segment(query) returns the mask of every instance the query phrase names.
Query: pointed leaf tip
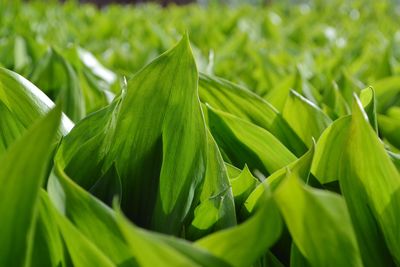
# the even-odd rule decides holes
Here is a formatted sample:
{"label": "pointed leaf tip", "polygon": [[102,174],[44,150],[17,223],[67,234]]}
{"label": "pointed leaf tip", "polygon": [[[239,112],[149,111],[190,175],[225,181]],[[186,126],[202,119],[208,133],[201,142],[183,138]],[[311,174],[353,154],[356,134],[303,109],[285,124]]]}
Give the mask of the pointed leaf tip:
{"label": "pointed leaf tip", "polygon": [[189,35],[189,31],[190,30],[186,29],[182,37],[182,40],[184,40],[188,42],[190,42]]}
{"label": "pointed leaf tip", "polygon": [[359,98],[356,93],[353,93],[353,102],[352,111],[353,117],[363,117],[365,121],[369,121],[368,117],[364,110],[363,106],[360,99]]}
{"label": "pointed leaf tip", "polygon": [[189,35],[188,31],[185,31],[185,32],[180,40],[176,45],[176,46],[171,49],[172,50],[174,51],[177,50],[181,51],[181,53],[189,53],[193,58],[193,55],[190,43]]}

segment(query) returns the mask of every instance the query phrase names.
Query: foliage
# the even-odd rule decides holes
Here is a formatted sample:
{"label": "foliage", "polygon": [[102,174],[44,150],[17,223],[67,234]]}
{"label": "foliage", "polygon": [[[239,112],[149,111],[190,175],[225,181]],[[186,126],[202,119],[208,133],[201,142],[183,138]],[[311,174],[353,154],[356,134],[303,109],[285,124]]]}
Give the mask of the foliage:
{"label": "foliage", "polygon": [[0,177],[0,266],[255,266],[400,266],[400,35],[396,19],[400,8],[390,1],[337,1],[291,4],[279,2],[264,7],[211,5],[162,8],[154,5],[129,7],[111,6],[99,10],[92,6],[68,2],[64,4],[36,2],[12,4],[0,1]]}

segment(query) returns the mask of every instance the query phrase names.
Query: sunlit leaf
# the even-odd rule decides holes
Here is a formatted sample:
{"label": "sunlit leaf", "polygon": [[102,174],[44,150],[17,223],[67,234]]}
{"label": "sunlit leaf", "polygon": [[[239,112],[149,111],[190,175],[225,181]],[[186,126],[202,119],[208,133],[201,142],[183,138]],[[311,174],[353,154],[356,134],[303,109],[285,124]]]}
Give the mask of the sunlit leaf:
{"label": "sunlit leaf", "polygon": [[[0,67],[0,151],[0,155],[10,145],[35,121],[46,114],[55,104],[42,92],[30,82],[18,74]],[[58,137],[67,134],[73,126],[73,123],[64,115],[58,131]]]}
{"label": "sunlit leaf", "polygon": [[249,266],[252,264],[266,252],[268,248],[272,246],[276,242],[280,235],[282,230],[282,222],[276,205],[271,196],[265,193],[263,200],[258,209],[252,217],[245,222],[235,227],[214,233],[195,242],[196,246],[204,248],[227,262],[232,266]]}
{"label": "sunlit leaf", "polygon": [[200,200],[198,206],[195,208],[193,221],[187,230],[186,237],[189,239],[197,239],[209,233],[222,229],[236,225],[236,219],[234,198],[234,192],[232,192],[226,168],[221,156],[218,148],[210,132],[207,133],[208,139],[207,145],[208,143],[207,165],[204,183],[200,195]]}
{"label": "sunlit leaf", "polygon": [[[95,251],[98,251],[107,258],[107,260],[118,266],[124,266],[124,264],[135,266],[135,262],[124,241],[116,223],[111,209],[78,186],[72,181],[60,170],[56,170],[56,174],[51,176],[49,180],[48,187],[49,197],[60,214],[66,218],[59,218],[58,221],[62,225],[59,227],[65,227],[63,235],[67,235],[70,230],[73,235],[77,235],[79,239],[86,240],[96,247]],[[74,239],[71,237],[69,246],[73,245]]]}
{"label": "sunlit leaf", "polygon": [[[382,264],[386,261],[385,265],[388,265],[391,260],[385,251],[386,244],[394,258],[398,263],[399,247],[399,230],[397,226],[400,218],[396,215],[400,202],[398,191],[400,184],[400,177],[397,170],[391,161],[381,142],[369,124],[365,114],[361,108],[357,98],[353,106],[353,113],[348,129],[346,142],[343,145],[345,153],[341,163],[339,179],[342,191],[348,205],[349,209],[361,247],[365,259],[364,264]],[[379,242],[379,253],[376,247],[377,242]],[[370,258],[374,258],[373,262]],[[368,239],[366,235],[368,232]]]}
{"label": "sunlit leaf", "polygon": [[[286,178],[275,191],[274,197],[292,237],[296,245],[305,258],[310,262],[311,266],[362,266],[362,263],[355,235],[347,208],[344,199],[340,196],[334,193],[311,188],[303,184],[296,174],[289,174],[289,177]],[[342,252],[332,257],[333,254],[339,250]],[[325,243],[329,244],[329,246],[320,246]]]}
{"label": "sunlit leaf", "polygon": [[[176,47],[163,54],[134,76],[128,83],[127,92],[105,109],[82,121],[66,139],[62,146],[57,160],[66,171],[69,176],[87,189],[93,186],[97,179],[108,171],[114,164],[121,180],[122,190],[121,203],[123,211],[140,226],[144,226],[164,232],[178,235],[182,229],[183,221],[193,207],[196,189],[203,183],[206,170],[206,130],[197,95],[197,72],[190,48],[188,38],[184,37]],[[78,166],[82,164],[82,155],[78,152],[84,144],[85,148],[82,152],[95,163],[83,167],[88,176],[84,176]],[[86,133],[83,135],[79,134],[80,130]]]}
{"label": "sunlit leaf", "polygon": [[324,114],[320,108],[313,103],[302,96],[295,91],[291,90],[285,104],[283,111],[283,117],[289,124],[294,130],[304,143],[311,147],[313,138],[317,141],[323,131],[331,122],[330,118]]}
{"label": "sunlit leaf", "polygon": [[202,102],[207,103],[213,107],[232,114],[236,116],[268,130],[270,132],[286,146],[296,155],[300,155],[306,151],[304,144],[294,132],[274,107],[263,99],[255,94],[239,86],[225,80],[201,74],[199,82],[200,89],[199,91]]}
{"label": "sunlit leaf", "polygon": [[268,177],[260,184],[253,190],[246,200],[244,204],[245,204],[242,210],[242,214],[251,214],[257,206],[263,195],[266,187],[269,187],[273,192],[286,177],[287,170],[298,175],[305,183],[308,179],[313,158],[315,149],[313,145],[307,153],[306,153],[300,158],[288,165],[276,171]]}
{"label": "sunlit leaf", "polygon": [[269,132],[258,126],[227,113],[208,107],[208,121],[210,130],[221,150],[225,152],[231,162],[238,168],[243,168],[246,163],[252,172],[256,169],[265,175],[271,173],[297,159],[278,139]]}

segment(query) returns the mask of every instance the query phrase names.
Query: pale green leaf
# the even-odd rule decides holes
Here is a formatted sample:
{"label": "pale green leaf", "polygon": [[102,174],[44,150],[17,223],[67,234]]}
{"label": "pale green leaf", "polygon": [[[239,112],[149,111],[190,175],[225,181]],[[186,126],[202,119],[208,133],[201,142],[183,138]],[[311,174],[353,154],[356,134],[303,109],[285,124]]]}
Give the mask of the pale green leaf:
{"label": "pale green leaf", "polygon": [[282,112],[283,117],[294,130],[296,133],[308,147],[312,146],[313,138],[318,141],[318,139],[325,128],[331,123],[331,119],[326,115],[325,115],[321,109],[312,102],[305,98],[295,91],[291,90],[289,94]]}
{"label": "pale green leaf", "polygon": [[[274,194],[274,198],[280,210],[291,235],[297,247],[312,266],[362,266],[362,263],[356,239],[348,211],[344,199],[337,194],[326,191],[311,188],[303,184],[296,174],[291,174],[279,185]],[[323,246],[320,244],[330,244]]]}
{"label": "pale green leaf", "polygon": [[258,209],[253,216],[241,224],[235,227],[214,233],[196,241],[195,245],[199,247],[204,248],[227,262],[232,266],[242,267],[246,266],[250,266],[268,250],[278,239],[282,230],[282,221],[275,203],[270,196],[266,193]]}

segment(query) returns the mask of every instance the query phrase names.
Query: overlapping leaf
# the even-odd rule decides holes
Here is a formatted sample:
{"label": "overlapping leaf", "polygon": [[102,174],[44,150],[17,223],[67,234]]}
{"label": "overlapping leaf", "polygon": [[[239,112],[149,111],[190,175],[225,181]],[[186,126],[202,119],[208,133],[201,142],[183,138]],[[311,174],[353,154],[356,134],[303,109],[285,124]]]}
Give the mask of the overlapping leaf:
{"label": "overlapping leaf", "polygon": [[305,152],[306,149],[303,143],[273,106],[257,95],[246,89],[222,79],[211,77],[201,73],[199,83],[200,89],[199,91],[202,102],[207,103],[213,107],[232,114],[238,117],[253,123],[264,128],[270,132],[285,145],[296,155],[300,155]]}
{"label": "overlapping leaf", "polygon": [[[183,221],[195,203],[199,186],[203,183],[206,170],[206,131],[197,94],[197,70],[191,54],[187,36],[175,48],[165,53],[134,76],[128,83],[127,92],[108,107],[83,120],[65,140],[58,155],[57,161],[73,179],[88,189],[114,165],[121,180],[122,188],[121,205],[125,213],[139,225],[149,227],[156,230],[177,235],[180,233]],[[91,158],[93,163],[80,169],[78,166],[82,165],[82,157]],[[79,151],[84,152],[85,157]],[[88,175],[82,175],[82,171]]]}
{"label": "overlapping leaf", "polygon": [[304,143],[311,147],[313,138],[317,141],[323,131],[331,122],[330,118],[322,112],[322,110],[313,103],[302,96],[295,91],[290,91],[289,95],[286,101],[283,111],[283,117],[289,124],[294,130]]}
{"label": "overlapping leaf", "polygon": [[239,226],[217,232],[195,242],[196,246],[204,248],[227,262],[232,266],[249,266],[254,263],[258,259],[276,242],[280,235],[282,230],[282,220],[279,214],[276,204],[269,193],[269,191],[264,194],[259,208],[251,218]]}
{"label": "overlapping leaf", "polygon": [[[363,266],[355,235],[347,208],[344,199],[340,196],[333,193],[308,187],[303,184],[296,174],[289,174],[289,177],[285,179],[277,189],[274,197],[297,248],[312,266]],[[332,257],[337,251],[342,252]],[[320,244],[330,244],[323,246]]]}
{"label": "overlapping leaf", "polygon": [[[312,171],[322,183],[339,179],[340,187],[346,200],[355,229],[363,259],[363,263],[368,266],[381,265],[391,266],[393,263],[389,251],[396,260],[398,246],[397,241],[398,232],[396,226],[398,218],[396,214],[398,198],[396,192],[400,181],[398,172],[373,129],[368,122],[368,118],[357,99],[353,107],[353,116],[345,117],[336,121],[326,130],[318,143]],[[378,248],[375,244],[381,244]],[[335,143],[331,142],[334,137]]]}
{"label": "overlapping leaf", "polygon": [[[21,135],[23,131],[52,108],[54,104],[46,95],[30,82],[18,74],[0,67],[0,150],[0,154]],[[58,133],[59,137],[66,134],[73,128],[73,124],[67,117],[63,116]]]}
{"label": "overlapping leaf", "polygon": [[0,155],[0,194],[1,198],[0,205],[1,222],[0,233],[0,266],[24,266],[25,262],[29,260],[29,247],[32,243],[32,233],[36,216],[38,199],[38,194],[41,184],[45,177],[50,161],[51,152],[54,148],[53,143],[61,117],[61,109],[57,107],[26,131],[4,152]]}
{"label": "overlapping leaf", "polygon": [[[108,207],[73,182],[60,170],[56,170],[56,175],[52,176],[48,186],[49,194],[53,204],[48,201],[44,203],[57,219],[57,225],[66,240],[66,244],[74,264],[80,266],[98,264],[106,266],[152,266],[156,265],[161,266],[181,266],[216,266],[227,266],[224,261],[213,256],[205,250],[193,247],[189,242],[168,236],[143,230],[132,224],[121,214],[116,214]],[[79,246],[71,242],[75,239]],[[57,207],[57,212],[53,206]],[[137,246],[138,242],[142,246]]]}
{"label": "overlapping leaf", "polygon": [[195,208],[192,223],[187,229],[186,238],[191,239],[197,239],[215,231],[236,225],[235,203],[233,198],[234,194],[231,189],[227,171],[218,147],[208,130],[207,135],[208,140],[207,144],[208,148],[207,161],[207,165],[204,183],[202,187],[198,206]]}
{"label": "overlapping leaf", "polygon": [[219,146],[228,158],[226,160],[231,161],[237,168],[243,168],[246,163],[252,171],[257,170],[265,175],[269,174],[286,165],[294,161],[296,158],[278,139],[269,132],[262,128],[244,120],[227,113],[208,107],[208,122],[210,130]]}
{"label": "overlapping leaf", "polygon": [[268,177],[260,184],[253,190],[246,200],[242,209],[242,214],[250,214],[254,211],[262,197],[267,186],[272,191],[274,191],[285,178],[288,170],[299,177],[305,182],[308,181],[310,170],[314,155],[314,145],[303,156],[290,164],[276,171]]}
{"label": "overlapping leaf", "polygon": [[[353,109],[353,114],[350,122],[347,142],[344,144],[346,148],[344,156],[344,161],[341,167],[339,179],[343,193],[347,201],[352,218],[354,222],[360,243],[370,249],[363,251],[366,258],[375,254],[371,253],[374,247],[374,239],[370,237],[372,231],[381,241],[383,250],[382,237],[396,262],[399,262],[399,231],[397,226],[399,222],[400,218],[397,213],[400,202],[398,191],[400,184],[400,176],[397,170],[391,161],[382,144],[369,124],[358,102],[356,100]],[[387,261],[390,257],[379,255],[379,260]],[[369,232],[369,237],[367,241],[365,234]],[[363,262],[366,264],[367,260]]]}
{"label": "overlapping leaf", "polygon": [[[49,196],[54,205],[58,210],[59,215],[57,221],[64,237],[67,238],[67,247],[73,246],[73,240],[66,236],[70,231],[74,235],[81,236],[82,242],[88,242],[99,252],[93,252],[102,255],[109,262],[119,266],[135,266],[135,262],[132,255],[123,240],[121,232],[119,230],[114,218],[115,217],[111,210],[102,203],[78,186],[65,175],[62,170],[56,170],[56,174],[49,179],[48,188]],[[78,251],[70,253],[80,253]],[[68,244],[68,240],[72,243]],[[77,261],[82,261],[78,258]]]}
{"label": "overlapping leaf", "polygon": [[37,65],[30,78],[30,80],[55,100],[63,100],[63,109],[69,118],[76,122],[84,117],[85,113],[85,103],[83,97],[83,92],[80,86],[76,71],[73,69],[72,65],[53,49],[49,49],[42,59]]}

